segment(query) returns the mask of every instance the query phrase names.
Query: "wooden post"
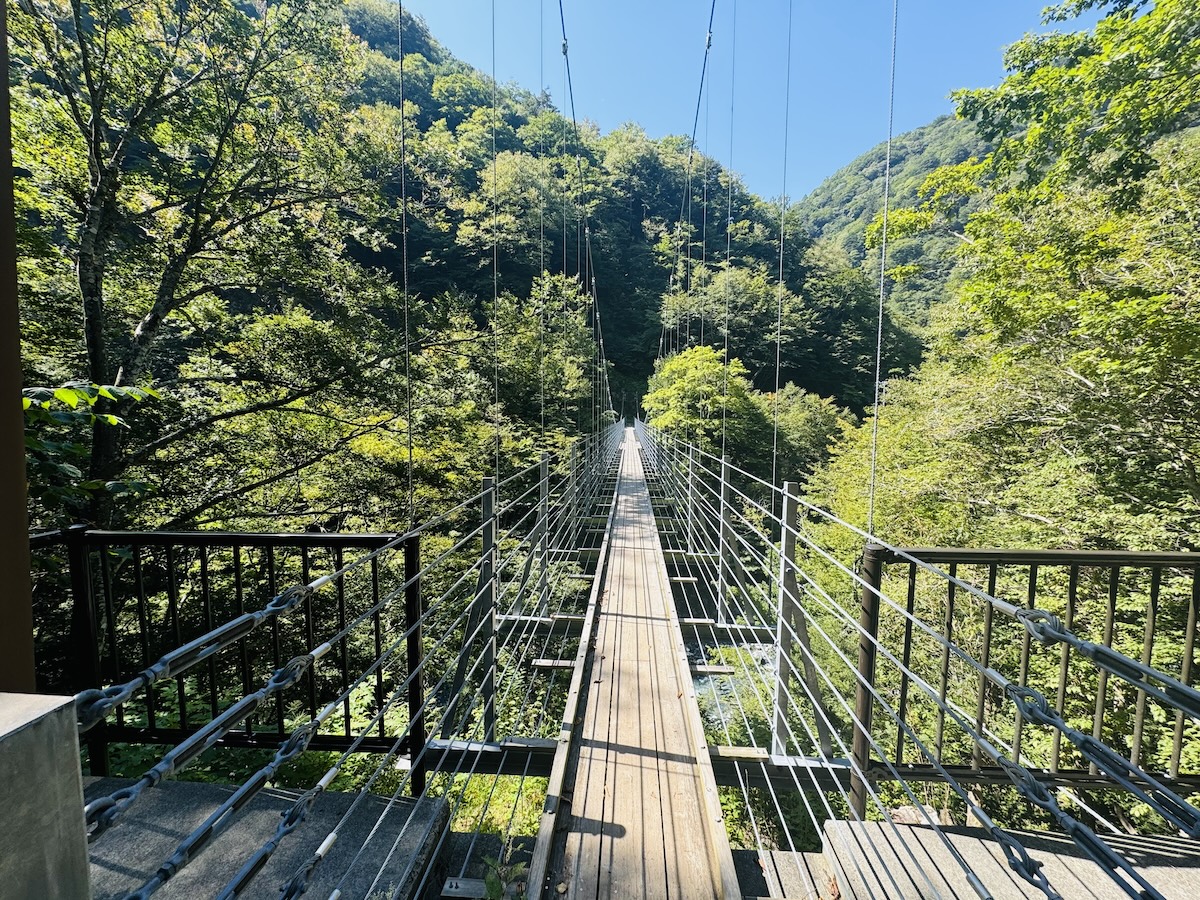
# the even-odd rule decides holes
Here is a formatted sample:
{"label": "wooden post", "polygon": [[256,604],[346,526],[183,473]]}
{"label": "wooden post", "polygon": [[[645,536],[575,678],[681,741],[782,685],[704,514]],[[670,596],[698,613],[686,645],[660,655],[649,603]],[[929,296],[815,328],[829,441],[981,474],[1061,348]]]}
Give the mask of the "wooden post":
{"label": "wooden post", "polygon": [[538,518],[540,531],[539,536],[539,571],[537,615],[546,615],[549,605],[549,534],[550,530],[549,513],[549,454],[541,453],[539,479],[539,509]]}
{"label": "wooden post", "polygon": [[[17,402],[22,386],[16,265],[16,253],[11,124],[8,79],[4,79],[0,101],[0,205],[0,347],[0,486],[0,572],[4,573],[6,586],[0,597],[0,690],[27,693],[36,690],[30,569],[23,411]],[[0,61],[5,72],[9,71],[6,12],[0,9]]]}
{"label": "wooden post", "polygon": [[870,764],[870,734],[873,716],[873,697],[871,690],[875,683],[875,667],[876,649],[873,639],[878,636],[879,614],[879,592],[882,582],[882,546],[871,543],[864,548],[862,571],[863,585],[860,597],[859,643],[854,733],[852,752],[854,771],[851,780],[851,807],[855,817],[861,820],[865,818],[868,791],[864,778]]}
{"label": "wooden post", "polygon": [[420,568],[420,535],[412,535],[404,541],[405,622],[408,633],[406,650],[409,680],[408,691],[409,729],[408,746],[411,767],[410,792],[413,797],[420,797],[424,792],[426,784],[424,761],[419,761],[427,742],[424,716],[422,614],[423,616]]}
{"label": "wooden post", "polygon": [[482,505],[483,539],[480,575],[481,590],[477,602],[481,604],[484,643],[482,696],[484,707],[484,740],[490,742],[495,740],[496,726],[496,710],[495,705],[496,687],[497,643],[496,614],[497,598],[496,568],[497,556],[497,494],[496,479],[487,476],[483,481]]}
{"label": "wooden post", "polygon": [[827,713],[821,700],[821,691],[808,633],[807,620],[800,608],[799,591],[796,574],[796,534],[799,524],[799,482],[785,481],[783,488],[783,502],[781,535],[777,653],[777,684],[773,738],[773,753],[787,753],[786,715],[788,707],[788,685],[794,670],[791,655],[794,634],[801,644],[803,673],[809,702],[813,709],[821,755],[828,760],[832,752]]}

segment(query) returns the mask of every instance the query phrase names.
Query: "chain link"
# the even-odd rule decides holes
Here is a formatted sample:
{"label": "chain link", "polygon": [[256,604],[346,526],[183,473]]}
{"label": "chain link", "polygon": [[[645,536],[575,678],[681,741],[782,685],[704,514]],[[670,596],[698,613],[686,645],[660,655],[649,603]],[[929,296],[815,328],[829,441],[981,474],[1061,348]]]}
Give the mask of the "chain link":
{"label": "chain link", "polygon": [[1030,634],[1043,645],[1066,644],[1100,668],[1128,682],[1172,708],[1179,710],[1200,722],[1200,692],[1151,666],[1130,658],[1109,647],[1082,639],[1064,627],[1059,617],[1039,609],[1023,609],[1014,614]]}
{"label": "chain link", "polygon": [[1093,763],[1116,782],[1151,806],[1169,822],[1191,837],[1200,837],[1200,811],[1128,760],[1092,736],[1083,733],[1069,725],[1043,695],[1032,688],[1010,684],[1005,687],[1005,693],[1018,706],[1022,715],[1034,722],[1057,729],[1071,742],[1088,761]]}
{"label": "chain link", "polygon": [[292,609],[313,593],[312,587],[296,585],[276,596],[260,610],[244,614],[188,643],[166,654],[127,683],[102,689],[88,689],[75,696],[76,714],[79,732],[84,733],[100,722],[114,709],[124,704],[136,694],[157,682],[180,674],[247,636],[265,621]]}
{"label": "chain link", "polygon": [[296,657],[277,670],[260,690],[241,699],[169,752],[134,784],[90,803],[85,808],[85,820],[88,831],[88,842],[93,841],[114,825],[120,817],[140,796],[145,789],[152,787],[184,768],[199,755],[216,744],[231,730],[255,712],[262,703],[271,696],[295,684],[312,665],[320,654],[315,652]]}
{"label": "chain link", "polygon": [[[1114,882],[1128,895],[1139,900],[1166,900],[1163,896],[1131,867],[1129,863],[1106,844],[1088,827],[1063,811],[1047,787],[1025,768],[1004,757],[1000,757],[997,762],[1020,794],[1036,806],[1049,813],[1085,854],[1112,875]],[[1139,885],[1140,889],[1117,876],[1118,869],[1123,872]]]}

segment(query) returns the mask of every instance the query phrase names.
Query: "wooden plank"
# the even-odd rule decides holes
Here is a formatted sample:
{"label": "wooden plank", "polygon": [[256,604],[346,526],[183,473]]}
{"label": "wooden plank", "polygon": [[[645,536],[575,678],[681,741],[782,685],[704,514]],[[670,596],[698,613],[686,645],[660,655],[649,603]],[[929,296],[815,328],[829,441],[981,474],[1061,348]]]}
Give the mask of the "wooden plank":
{"label": "wooden plank", "polygon": [[736,670],[734,666],[729,665],[707,664],[691,664],[690,668],[692,675],[730,675],[735,674]]}
{"label": "wooden plank", "polygon": [[627,431],[607,568],[594,645],[568,833],[563,837],[560,868],[551,882],[552,893],[561,885],[571,897],[719,898],[740,896],[727,841],[681,633],[675,613],[663,555],[635,441]]}

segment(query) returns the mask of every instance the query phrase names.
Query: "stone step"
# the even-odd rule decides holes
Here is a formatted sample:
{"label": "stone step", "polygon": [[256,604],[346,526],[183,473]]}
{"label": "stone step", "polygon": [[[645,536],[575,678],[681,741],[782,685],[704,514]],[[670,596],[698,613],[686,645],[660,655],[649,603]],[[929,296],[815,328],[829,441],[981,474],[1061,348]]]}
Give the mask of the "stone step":
{"label": "stone step", "polygon": [[[142,886],[183,840],[236,789],[230,786],[204,783],[168,781],[146,791],[112,828],[89,846],[92,897],[96,900],[117,900]],[[413,899],[448,819],[447,803],[440,799],[415,801],[403,798],[394,805],[342,888],[342,897],[367,899],[396,888],[412,860],[414,876],[406,879],[399,897]],[[238,815],[234,823],[154,894],[165,900],[213,897],[277,829],[281,814],[291,809],[299,793],[268,788],[259,793]],[[309,859],[358,795],[328,792],[319,796],[302,824],[280,842],[278,848],[241,897],[276,900],[281,887]],[[310,878],[308,896],[327,898],[389,804],[387,798],[367,796],[339,831],[338,839]],[[103,778],[86,780],[85,795],[89,801],[133,783],[127,779]],[[432,873],[426,886],[441,887],[440,872]],[[382,864],[385,869],[373,892],[369,888]],[[400,842],[385,866],[384,861],[402,830]]]}
{"label": "stone step", "polygon": [[[978,900],[980,894],[970,886],[962,867],[931,826],[874,822],[829,821],[824,825],[824,854],[838,882],[841,900],[925,900]],[[1182,838],[1105,834],[1104,840],[1134,866],[1135,870],[1169,900],[1193,900],[1200,871],[1200,843]],[[1129,896],[1067,836],[1052,833],[1011,830],[1012,834],[1042,866],[1051,886],[1066,898],[1096,898],[1100,900],[1120,900]],[[1043,899],[1046,895],[1011,870],[1000,846],[979,827],[942,826],[941,831],[995,900]]]}

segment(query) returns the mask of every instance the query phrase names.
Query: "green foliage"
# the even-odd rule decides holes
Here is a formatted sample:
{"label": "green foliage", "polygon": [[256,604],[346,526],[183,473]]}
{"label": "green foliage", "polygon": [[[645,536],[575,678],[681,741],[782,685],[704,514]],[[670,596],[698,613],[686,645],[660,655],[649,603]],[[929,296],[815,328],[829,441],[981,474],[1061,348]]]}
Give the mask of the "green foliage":
{"label": "green foliage", "polygon": [[1053,187],[1079,182],[1102,188],[1112,203],[1127,205],[1138,201],[1143,180],[1162,163],[1151,150],[1159,138],[1195,123],[1200,107],[1200,43],[1196,38],[1200,12],[1190,0],[1157,0],[1148,11],[1145,3],[1100,1],[1063,4],[1051,12],[1051,20],[1063,21],[1090,7],[1107,10],[1092,31],[1028,36],[1007,49],[1004,62],[1010,74],[998,88],[956,92],[960,115],[975,121],[984,135],[999,142],[992,162],[997,176],[1015,176],[1028,186],[1044,181]]}
{"label": "green foliage", "polygon": [[719,352],[703,344],[668,357],[659,364],[642,404],[650,423],[713,454],[725,453],[751,472],[767,479],[777,470],[786,479],[801,479],[826,459],[837,434],[853,420],[849,412],[838,407],[833,400],[809,393],[789,382],[776,394],[756,391],[749,383],[744,365],[735,358],[726,367]]}
{"label": "green foliage", "polygon": [[[893,139],[890,180],[892,211],[889,221],[889,277],[886,296],[894,309],[917,323],[925,324],[930,308],[946,299],[964,222],[977,201],[966,197],[955,198],[954,208],[942,208],[937,231],[928,231],[929,222],[915,220],[910,208],[918,202],[931,177],[986,153],[990,145],[979,137],[973,124],[947,116]],[[824,181],[797,205],[802,225],[819,241],[829,242],[853,264],[859,266],[877,293],[880,265],[877,251],[887,144],[879,144]]]}
{"label": "green foliage", "polygon": [[86,433],[96,427],[128,427],[122,419],[110,412],[96,412],[100,400],[137,402],[161,396],[151,388],[129,388],[81,383],[68,383],[56,388],[27,388],[22,391],[29,498],[34,507],[31,517],[34,521],[65,526],[82,511],[89,499],[97,493],[106,493],[113,496],[137,495],[146,491],[148,486],[139,482],[87,480],[82,472],[86,462]]}

